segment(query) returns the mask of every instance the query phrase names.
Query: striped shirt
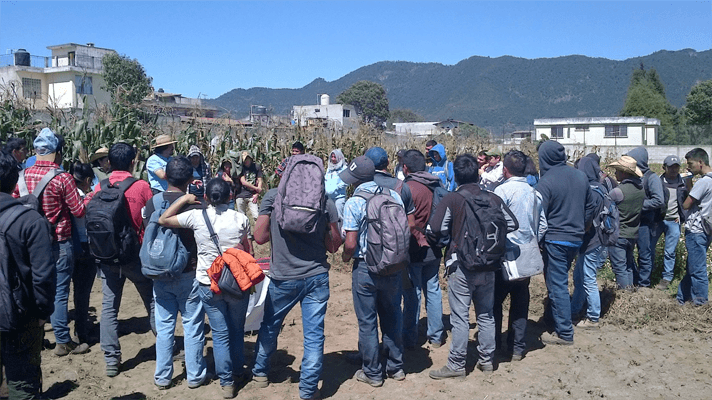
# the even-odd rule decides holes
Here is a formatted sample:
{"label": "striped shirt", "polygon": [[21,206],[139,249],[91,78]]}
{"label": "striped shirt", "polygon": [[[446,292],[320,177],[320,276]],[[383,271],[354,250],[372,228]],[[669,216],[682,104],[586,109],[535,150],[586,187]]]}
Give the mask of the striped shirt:
{"label": "striped shirt", "polygon": [[[81,219],[85,214],[85,207],[73,178],[70,174],[63,172],[58,175],[49,182],[39,200],[45,217],[55,228],[53,234],[53,241],[64,241],[71,239],[72,226],[71,215]],[[59,169],[58,164],[48,161],[37,161],[34,165],[24,170],[27,189],[31,193],[44,176],[53,169]],[[15,198],[20,198],[19,189],[17,185],[12,194]]]}

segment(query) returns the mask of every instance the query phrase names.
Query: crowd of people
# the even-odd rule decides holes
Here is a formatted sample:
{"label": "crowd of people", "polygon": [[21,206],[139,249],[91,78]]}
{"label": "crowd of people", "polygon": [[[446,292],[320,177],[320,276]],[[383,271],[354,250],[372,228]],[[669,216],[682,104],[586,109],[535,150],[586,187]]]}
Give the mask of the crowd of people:
{"label": "crowd of people", "polygon": [[[338,148],[325,161],[308,153],[299,141],[275,171],[282,179],[278,187],[267,190],[262,168],[247,151],[228,151],[214,171],[196,144],[185,156],[175,155],[175,142],[169,135],[156,136],[146,165],[147,181],[134,178],[136,150],[125,142],[95,150],[88,165],[77,161],[66,172],[62,167],[64,139],[45,127],[32,142],[34,158],[28,163],[28,144],[21,138],[8,138],[0,155],[0,347],[11,399],[34,398],[41,394],[44,325],[48,319],[55,334],[54,354],[59,357],[86,353],[95,342],[88,319],[89,295],[98,272],[103,294],[99,339],[108,378],[122,373],[118,314],[126,278],[134,284],[144,304],[156,342],[155,386],[162,391],[173,386],[176,318],[181,313],[187,385],[194,390],[213,380],[204,354],[206,315],[212,335],[214,370],[225,398],[236,397],[238,384],[250,379],[259,387],[269,386],[270,361],[285,317],[298,302],[301,308],[304,344],[299,383],[300,399],[320,399],[318,386],[323,370],[325,318],[329,297],[329,254],[341,251],[343,263],[352,263],[352,296],[358,327],[358,352],[348,359],[360,366],[353,379],[378,388],[386,379],[405,380],[403,352],[417,348],[422,300],[427,316],[426,340],[433,349],[446,344],[440,274],[444,268],[452,328],[447,364],[428,372],[432,380],[465,377],[470,324],[469,307],[474,304],[478,334],[477,369],[486,374],[494,370],[496,357],[518,361],[526,356],[530,277],[544,273],[553,329],[540,337],[543,344],[572,345],[576,329],[598,329],[601,307],[596,274],[608,256],[619,289],[650,288],[657,241],[665,234],[664,267],[657,288],[666,290],[673,279],[677,245],[684,225],[688,264],[677,293],[677,302],[708,303],[707,249],[712,238],[712,170],[707,152],[697,147],[685,155],[690,174],[680,175],[681,162],[675,154],[667,157],[660,177],[649,169],[647,149],[639,147],[606,166],[615,171],[614,178],[602,171],[598,155],[590,154],[570,165],[563,145],[553,140],[538,146],[538,172],[533,159],[519,150],[486,150],[475,155],[461,154],[449,162],[444,145],[428,140],[425,150],[399,150],[393,176],[386,150],[374,146],[349,162]],[[219,258],[233,249],[252,263],[253,243],[270,243],[269,285],[253,360],[244,360],[244,330],[249,297],[221,291]],[[142,240],[151,223],[175,233],[187,254],[177,273],[158,278],[143,271],[139,251],[160,251],[163,244]],[[74,333],[69,329],[68,306],[71,282],[74,286]],[[503,301],[510,295],[507,337],[502,339]],[[573,295],[568,292],[569,272],[575,259]]]}

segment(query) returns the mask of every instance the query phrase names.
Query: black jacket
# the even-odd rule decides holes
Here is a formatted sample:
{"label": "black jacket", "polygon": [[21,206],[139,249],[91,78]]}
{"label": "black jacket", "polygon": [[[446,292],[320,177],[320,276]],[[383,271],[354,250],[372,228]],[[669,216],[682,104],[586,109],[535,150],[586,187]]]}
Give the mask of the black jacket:
{"label": "black jacket", "polygon": [[[0,304],[0,326],[5,330],[10,330],[22,325],[26,321],[36,319],[47,320],[54,310],[54,305],[56,286],[56,266],[52,251],[52,239],[50,227],[48,221],[34,210],[28,210],[9,222],[5,236],[8,255],[2,254],[6,261],[10,278],[8,282],[4,280],[0,284],[0,289],[4,292],[0,298],[11,300],[5,302],[10,304]],[[10,212],[16,207],[24,207],[10,195],[5,193],[0,193],[0,215]],[[8,297],[8,291],[12,291]]]}
{"label": "black jacket", "polygon": [[[689,192],[685,183],[685,179],[678,175],[678,180],[675,182],[668,183],[665,181],[664,174],[661,174],[660,177],[662,185],[664,190],[669,190],[667,188],[676,189],[676,195],[678,206],[678,214],[680,219],[680,223],[684,223],[686,219],[685,213],[682,205],[689,194]],[[665,204],[665,208],[666,210],[669,204]]]}

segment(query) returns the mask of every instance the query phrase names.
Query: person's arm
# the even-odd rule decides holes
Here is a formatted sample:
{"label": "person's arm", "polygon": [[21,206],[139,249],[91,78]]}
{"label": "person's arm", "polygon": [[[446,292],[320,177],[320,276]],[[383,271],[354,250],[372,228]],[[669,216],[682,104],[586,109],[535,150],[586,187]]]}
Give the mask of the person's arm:
{"label": "person's arm", "polygon": [[158,170],[154,170],[153,172],[155,176],[162,180],[166,180],[166,174],[164,169],[156,169]]}
{"label": "person's arm", "polygon": [[442,199],[430,217],[426,230],[426,238],[432,243],[438,242],[441,237],[445,237],[451,234],[452,220],[452,215],[450,205],[453,201],[453,196],[459,196],[459,194],[449,194]]}
{"label": "person's arm", "polygon": [[683,204],[682,207],[684,210],[688,210],[698,203],[698,200],[693,197],[691,196],[693,195],[688,195]]}
{"label": "person's arm", "polygon": [[593,221],[600,204],[602,201],[602,197],[595,195],[592,189],[587,185],[586,199],[584,215],[585,231],[588,231],[592,225]]}
{"label": "person's arm", "polygon": [[[79,218],[84,217],[86,211],[83,199],[80,196],[73,178],[67,173],[62,181],[63,198],[68,207],[70,212],[74,217]],[[60,178],[58,177],[54,179]]]}
{"label": "person's arm", "polygon": [[516,217],[507,205],[497,196],[493,195],[496,201],[500,204],[500,208],[504,215],[505,219],[507,223],[507,233],[513,232],[519,229],[519,225],[518,221]]}
{"label": "person's arm", "polygon": [[270,241],[270,234],[269,230],[270,224],[270,214],[265,215],[259,215],[256,221],[255,225],[254,238],[257,244],[261,245],[266,243]]}
{"label": "person's arm", "polygon": [[189,204],[201,204],[194,194],[185,194],[175,201],[171,205],[159,218],[158,223],[162,226],[173,228],[181,228],[183,227],[180,223],[177,217],[178,212],[185,206]]}
{"label": "person's arm", "polygon": [[257,186],[250,184],[246,179],[244,175],[241,175],[240,178],[240,182],[242,186],[252,191],[256,191],[258,190]]}
{"label": "person's arm", "polygon": [[325,246],[327,250],[331,253],[336,253],[341,246],[342,242],[341,236],[339,231],[338,222],[329,222],[327,233],[325,239]]}
{"label": "person's arm", "polygon": [[346,262],[350,261],[353,256],[358,245],[358,231],[346,231],[346,238],[344,242],[344,247],[342,255],[342,261]]}
{"label": "person's arm", "polygon": [[535,192],[537,196],[538,208],[536,208],[539,212],[538,230],[537,235],[537,241],[540,242],[542,241],[548,228],[548,223],[543,209],[541,205],[541,195],[539,192]]}
{"label": "person's arm", "polygon": [[643,210],[653,210],[661,208],[665,205],[664,201],[664,197],[662,181],[659,179],[648,179],[647,182],[651,196],[650,200],[646,198],[643,203]]}

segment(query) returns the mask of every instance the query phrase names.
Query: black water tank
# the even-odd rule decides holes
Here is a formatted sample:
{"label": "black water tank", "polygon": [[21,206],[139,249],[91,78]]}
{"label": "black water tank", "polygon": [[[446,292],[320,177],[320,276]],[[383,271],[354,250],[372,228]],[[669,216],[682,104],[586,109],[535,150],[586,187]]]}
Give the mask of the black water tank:
{"label": "black water tank", "polygon": [[30,53],[28,52],[24,49],[18,49],[14,54],[15,65],[18,66],[30,66]]}

